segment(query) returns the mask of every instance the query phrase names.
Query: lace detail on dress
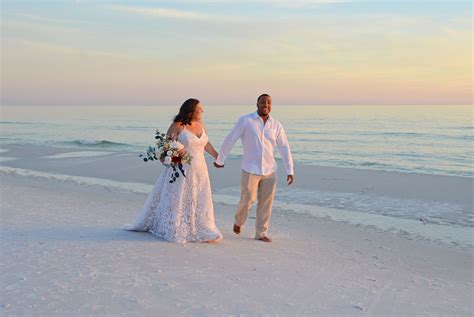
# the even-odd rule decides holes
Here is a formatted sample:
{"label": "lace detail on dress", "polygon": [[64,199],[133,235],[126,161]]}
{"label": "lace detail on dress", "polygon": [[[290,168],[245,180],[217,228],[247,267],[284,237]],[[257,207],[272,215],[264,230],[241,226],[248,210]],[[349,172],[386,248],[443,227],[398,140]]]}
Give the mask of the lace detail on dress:
{"label": "lace detail on dress", "polygon": [[200,138],[185,128],[179,135],[178,139],[193,158],[190,165],[184,165],[186,177],[180,177],[173,183],[168,182],[173,169],[168,167],[161,173],[147,198],[143,208],[136,218],[133,224],[124,226],[125,230],[150,232],[155,235],[166,240],[180,243],[216,240],[223,237],[215,225],[211,190],[209,176],[204,154],[204,148],[208,141],[205,130]]}

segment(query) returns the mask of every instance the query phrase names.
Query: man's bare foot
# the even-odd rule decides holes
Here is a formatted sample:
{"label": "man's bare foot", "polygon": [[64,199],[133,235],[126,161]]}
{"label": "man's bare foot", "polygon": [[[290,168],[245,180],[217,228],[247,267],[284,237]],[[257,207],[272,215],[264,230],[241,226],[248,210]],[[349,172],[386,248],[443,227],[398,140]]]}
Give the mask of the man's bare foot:
{"label": "man's bare foot", "polygon": [[233,232],[236,234],[240,234],[241,230],[241,227],[235,224],[234,224],[233,228]]}
{"label": "man's bare foot", "polygon": [[269,237],[263,236],[263,237],[256,239],[258,240],[266,242],[272,242],[272,241]]}

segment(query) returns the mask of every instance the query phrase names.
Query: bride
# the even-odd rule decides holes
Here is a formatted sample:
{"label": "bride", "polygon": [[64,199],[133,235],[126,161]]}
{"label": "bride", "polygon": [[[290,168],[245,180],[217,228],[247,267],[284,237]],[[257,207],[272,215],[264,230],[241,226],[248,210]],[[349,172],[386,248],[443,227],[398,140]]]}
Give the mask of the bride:
{"label": "bride", "polygon": [[173,168],[165,168],[158,178],[141,211],[136,218],[133,224],[124,226],[125,230],[150,232],[154,235],[169,241],[181,243],[190,242],[212,242],[220,240],[222,236],[214,221],[214,214],[209,176],[204,154],[204,150],[216,159],[218,154],[210,142],[202,122],[203,108],[198,99],[188,99],[181,106],[178,114],[168,129],[167,135],[175,138],[184,145],[184,150],[192,156],[192,161],[184,166],[186,177],[178,177],[175,182],[171,183],[169,181]]}

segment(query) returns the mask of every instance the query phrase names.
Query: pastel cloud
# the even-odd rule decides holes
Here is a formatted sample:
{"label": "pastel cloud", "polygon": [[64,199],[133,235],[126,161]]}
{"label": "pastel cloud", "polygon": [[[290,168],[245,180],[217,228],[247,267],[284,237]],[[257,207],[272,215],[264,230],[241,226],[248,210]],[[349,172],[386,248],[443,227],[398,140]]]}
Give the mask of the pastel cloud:
{"label": "pastel cloud", "polygon": [[107,7],[113,10],[148,16],[167,18],[175,19],[198,20],[209,20],[212,18],[205,14],[188,11],[179,10],[166,8],[152,7],[138,7],[118,5],[112,5]]}

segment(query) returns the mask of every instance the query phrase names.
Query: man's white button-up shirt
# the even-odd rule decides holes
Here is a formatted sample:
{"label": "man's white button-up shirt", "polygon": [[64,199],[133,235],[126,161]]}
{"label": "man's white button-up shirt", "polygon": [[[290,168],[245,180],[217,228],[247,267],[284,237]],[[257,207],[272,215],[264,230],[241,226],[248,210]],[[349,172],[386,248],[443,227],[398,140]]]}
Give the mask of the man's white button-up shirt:
{"label": "man's white button-up shirt", "polygon": [[236,141],[240,138],[243,146],[243,152],[242,169],[248,173],[260,175],[269,175],[273,173],[277,170],[277,165],[274,156],[274,147],[278,147],[288,175],[294,175],[292,156],[286,134],[280,122],[270,117],[265,124],[256,111],[249,114],[241,116],[222,144],[216,163],[223,166],[226,159]]}

